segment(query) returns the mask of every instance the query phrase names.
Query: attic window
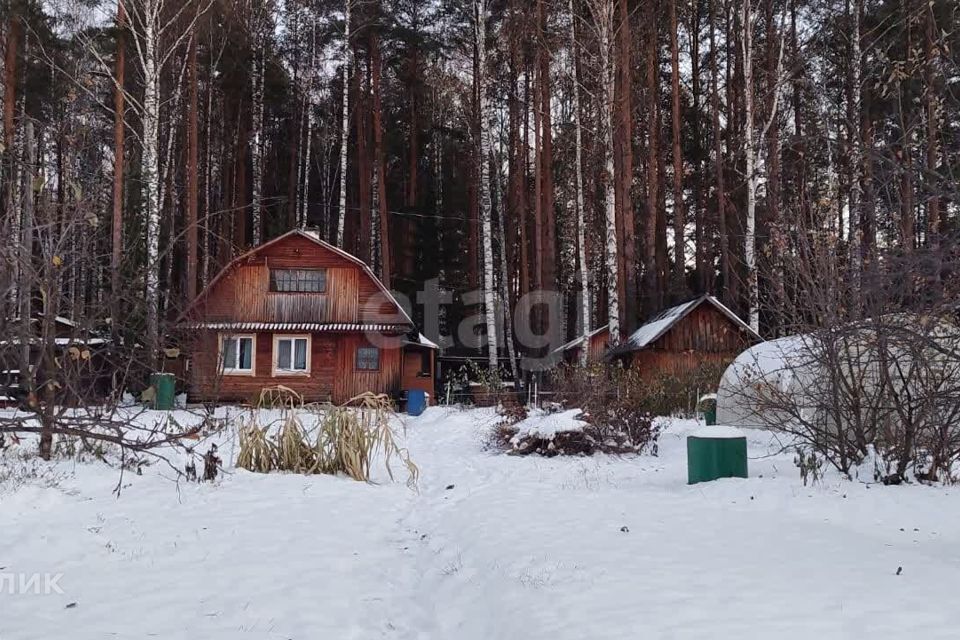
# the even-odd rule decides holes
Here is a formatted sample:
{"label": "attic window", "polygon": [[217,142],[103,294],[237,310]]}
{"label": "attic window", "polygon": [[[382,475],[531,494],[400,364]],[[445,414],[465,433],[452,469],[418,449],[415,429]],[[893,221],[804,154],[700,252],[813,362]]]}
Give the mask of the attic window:
{"label": "attic window", "polygon": [[270,292],[301,292],[322,293],[326,291],[326,271],[322,269],[270,269]]}

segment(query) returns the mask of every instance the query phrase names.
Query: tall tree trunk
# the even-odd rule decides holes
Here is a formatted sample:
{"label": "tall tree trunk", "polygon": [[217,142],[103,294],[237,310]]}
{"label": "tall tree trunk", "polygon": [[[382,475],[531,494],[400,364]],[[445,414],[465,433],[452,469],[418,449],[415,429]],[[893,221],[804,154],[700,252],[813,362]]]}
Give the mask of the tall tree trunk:
{"label": "tall tree trunk", "polygon": [[614,25],[614,0],[590,0],[590,8],[592,13],[599,42],[600,71],[602,75],[601,123],[604,139],[604,189],[603,196],[606,232],[605,243],[605,258],[607,270],[607,310],[610,341],[614,346],[620,342],[620,315],[618,291],[618,255],[617,218],[615,209],[614,180],[615,180],[613,115],[616,108],[615,96],[616,68],[612,56]]}
{"label": "tall tree trunk", "polygon": [[[498,219],[499,235],[499,255],[500,265],[499,296],[506,309],[511,309],[511,301],[509,293],[509,266],[506,254],[506,231],[504,209],[504,195],[503,178],[501,172],[502,161],[498,152],[493,152],[493,164],[495,168],[495,173],[493,177],[494,191],[496,195],[496,207]],[[517,356],[512,333],[512,323],[506,318],[503,324],[503,338],[507,352],[512,380],[519,386],[520,374],[518,367]]]}
{"label": "tall tree trunk", "polygon": [[768,169],[766,195],[768,238],[765,250],[760,253],[770,257],[770,264],[772,299],[770,306],[775,311],[776,331],[782,329],[786,304],[784,258],[786,250],[781,212],[781,149],[780,120],[777,110],[782,81],[781,72],[784,45],[782,33],[778,33],[775,14],[775,0],[765,0],[767,81],[766,88],[767,97],[766,108],[770,115],[766,162]]}
{"label": "tall tree trunk", "polygon": [[711,48],[710,64],[711,84],[711,112],[714,152],[714,170],[716,182],[716,211],[720,248],[720,263],[723,288],[721,298],[726,305],[731,303],[732,273],[726,218],[726,192],[724,176],[724,162],[722,133],[720,120],[718,72],[718,45],[716,40],[715,27],[717,19],[716,0],[709,0],[710,15],[709,20],[709,36]]}
{"label": "tall tree trunk", "polygon": [[940,279],[940,258],[939,254],[941,225],[941,200],[939,190],[940,138],[941,99],[942,91],[939,68],[939,31],[936,21],[935,2],[923,3],[924,11],[924,71],[926,122],[926,147],[925,188],[927,207],[927,227],[928,245],[932,250],[936,261],[934,278],[938,283]]}
{"label": "tall tree trunk", "polygon": [[481,233],[483,248],[483,294],[488,352],[488,363],[491,371],[496,371],[498,367],[498,352],[496,318],[496,302],[491,218],[492,214],[490,165],[489,164],[491,143],[490,134],[490,117],[487,93],[488,88],[487,77],[486,32],[487,6],[485,0],[475,0],[475,40],[477,53],[478,89],[478,115],[480,134],[479,165]]}
{"label": "tall tree trunk", "polygon": [[159,345],[160,265],[159,247],[160,231],[160,205],[158,196],[160,189],[159,153],[160,71],[157,67],[159,7],[151,0],[144,9],[141,62],[144,70],[144,95],[141,119],[143,131],[141,162],[142,198],[146,230],[146,268],[145,285],[147,362],[152,369],[156,368]]}
{"label": "tall tree trunk", "polygon": [[189,63],[190,82],[189,89],[187,166],[187,206],[186,235],[187,254],[186,267],[186,300],[191,303],[197,294],[198,244],[198,202],[199,180],[198,161],[199,147],[198,120],[198,94],[199,86],[197,56],[197,34],[195,33],[190,42]]}
{"label": "tall tree trunk", "polygon": [[16,89],[18,49],[21,35],[21,19],[16,11],[11,10],[7,20],[6,44],[4,66],[4,107],[3,114],[4,144],[8,154],[15,148],[15,114],[17,98],[17,93]]}
{"label": "tall tree trunk", "polygon": [[581,366],[585,366],[589,358],[589,344],[588,335],[591,330],[591,294],[589,284],[589,273],[586,257],[585,211],[583,177],[583,151],[579,67],[579,45],[576,26],[577,16],[575,12],[574,0],[569,0],[570,26],[573,78],[573,115],[575,127],[575,214],[577,229],[577,259],[581,289],[580,312],[580,332],[583,339],[579,354]]}
{"label": "tall tree trunk", "polygon": [[863,155],[861,140],[862,124],[862,82],[861,27],[861,0],[848,0],[850,5],[851,28],[850,43],[850,87],[848,117],[848,134],[850,138],[850,163],[849,226],[850,230],[849,237],[850,272],[853,279],[854,291],[858,291],[862,268],[863,252],[862,239],[861,192],[861,178]]}
{"label": "tall tree trunk", "polygon": [[744,133],[747,187],[746,222],[744,241],[744,255],[748,292],[748,322],[754,331],[759,331],[759,313],[758,280],[756,264],[756,196],[759,177],[756,167],[757,150],[754,144],[753,52],[753,13],[751,7],[751,0],[741,0],[742,6],[741,26],[742,30],[741,42],[743,59],[744,87]]}
{"label": "tall tree trunk", "polygon": [[621,267],[619,274],[621,283],[617,291],[623,296],[619,301],[621,324],[625,331],[630,332],[638,325],[640,313],[640,294],[638,284],[636,226],[633,197],[634,162],[633,155],[633,89],[632,85],[633,63],[631,42],[632,34],[627,0],[617,0],[618,19],[619,25],[616,34],[618,50],[615,63],[619,73],[619,94],[616,101],[619,117],[618,133],[614,142],[619,141],[619,178],[613,196],[618,199],[617,216],[620,222],[622,256],[619,260]]}
{"label": "tall tree trunk", "polygon": [[[263,241],[263,158],[264,136],[263,132],[264,108],[264,89],[266,58],[266,28],[267,16],[257,14],[254,18],[253,48],[252,52],[253,68],[251,75],[252,89],[251,120],[252,199],[251,204],[252,242],[254,246],[259,246]],[[261,7],[259,11],[264,12],[267,8]]]}
{"label": "tall tree trunk", "polygon": [[116,48],[114,102],[114,158],[111,246],[111,303],[112,329],[116,332],[121,312],[120,306],[121,270],[123,243],[123,216],[125,141],[125,99],[124,90],[125,80],[126,38],[125,34],[126,22],[124,0],[118,0],[116,22]]}
{"label": "tall tree trunk", "polygon": [[371,44],[372,81],[373,101],[374,170],[374,192],[373,203],[377,220],[376,228],[379,241],[379,263],[381,280],[388,289],[392,286],[390,268],[391,263],[390,226],[388,214],[383,141],[381,83],[382,63],[379,42],[379,34],[373,34]]}
{"label": "tall tree trunk", "polygon": [[703,177],[706,170],[704,163],[704,150],[701,129],[701,75],[700,42],[701,15],[699,2],[692,2],[690,10],[691,14],[690,39],[692,110],[694,116],[692,120],[693,154],[693,178],[691,206],[694,210],[693,215],[695,223],[695,254],[696,288],[697,293],[703,293],[711,290],[714,276],[712,265],[707,265],[707,238],[705,218],[705,193]]}
{"label": "tall tree trunk", "polygon": [[[647,165],[647,188],[646,215],[644,221],[644,287],[643,298],[645,315],[649,316],[662,308],[662,283],[660,277],[660,269],[665,258],[658,249],[658,220],[661,216],[660,205],[660,114],[658,90],[658,79],[659,71],[656,21],[654,19],[649,31],[646,55],[647,113],[647,133],[649,140],[649,149]],[[658,0],[648,0],[655,16]]]}
{"label": "tall tree trunk", "polygon": [[672,113],[673,209],[674,253],[674,291],[680,294],[685,288],[686,253],[685,248],[685,231],[686,223],[683,196],[683,161],[681,143],[680,79],[679,66],[678,25],[676,6],[678,0],[668,0],[669,6],[671,53]]}
{"label": "tall tree trunk", "polygon": [[342,84],[343,91],[342,98],[340,159],[340,182],[338,219],[336,233],[336,244],[340,247],[344,247],[344,231],[347,203],[347,167],[349,132],[349,103],[351,56],[350,34],[351,22],[351,6],[352,0],[345,0],[345,30],[344,34]]}
{"label": "tall tree trunk", "polygon": [[[365,262],[369,264],[371,259],[371,241],[373,213],[371,203],[373,177],[370,153],[370,73],[369,57],[367,57],[365,70],[363,62],[359,62],[354,82],[355,100],[354,110],[356,135],[355,143],[358,191],[357,197],[358,215],[352,217],[357,223],[348,234],[353,240],[352,244],[348,239],[347,246],[353,245],[352,250]],[[359,57],[355,51],[355,60]],[[351,229],[349,223],[346,228]]]}
{"label": "tall tree trunk", "polygon": [[541,287],[546,291],[558,291],[557,274],[556,245],[555,191],[553,164],[552,120],[551,105],[551,55],[547,40],[547,15],[546,0],[537,0],[538,24],[540,43],[539,53],[540,75],[540,100],[539,108],[541,115],[542,133],[540,162],[541,166],[542,228],[541,226],[543,256],[542,261]]}

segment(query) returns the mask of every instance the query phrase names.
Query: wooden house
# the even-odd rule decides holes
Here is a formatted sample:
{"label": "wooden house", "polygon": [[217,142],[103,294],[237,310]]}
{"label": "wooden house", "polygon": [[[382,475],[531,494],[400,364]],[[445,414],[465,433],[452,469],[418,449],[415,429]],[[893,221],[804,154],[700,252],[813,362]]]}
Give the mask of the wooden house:
{"label": "wooden house", "polygon": [[727,366],[745,349],[761,341],[761,337],[733,312],[713,296],[705,295],[665,310],[655,316],[607,352],[604,358],[608,361],[620,361],[644,374],[667,373],[677,375],[708,365]]}
{"label": "wooden house", "polygon": [[436,346],[417,333],[409,316],[367,265],[357,258],[325,242],[310,231],[294,230],[267,242],[234,259],[209,284],[178,321],[189,356],[188,397],[193,401],[253,401],[263,388],[284,385],[301,394],[305,400],[343,403],[365,391],[399,396],[405,389],[423,389],[432,395]]}

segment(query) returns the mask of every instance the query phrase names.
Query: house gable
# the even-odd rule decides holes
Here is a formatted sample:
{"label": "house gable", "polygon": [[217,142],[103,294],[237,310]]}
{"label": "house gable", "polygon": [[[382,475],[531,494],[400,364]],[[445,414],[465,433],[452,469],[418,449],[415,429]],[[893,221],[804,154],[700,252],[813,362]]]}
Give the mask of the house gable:
{"label": "house gable", "polygon": [[[393,296],[360,260],[302,231],[295,230],[266,243],[235,259],[212,281],[182,317],[180,321],[230,324],[255,323],[372,325],[403,325],[412,327],[412,322]],[[278,292],[270,290],[270,269],[321,269],[325,271],[325,287],[323,292]]]}

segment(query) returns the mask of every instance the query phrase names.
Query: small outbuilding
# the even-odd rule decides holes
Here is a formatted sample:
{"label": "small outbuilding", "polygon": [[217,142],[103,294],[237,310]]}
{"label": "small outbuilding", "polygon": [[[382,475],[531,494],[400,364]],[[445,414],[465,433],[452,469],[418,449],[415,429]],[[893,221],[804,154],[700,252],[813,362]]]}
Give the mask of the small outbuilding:
{"label": "small outbuilding", "polygon": [[684,303],[667,309],[652,318],[627,337],[624,341],[608,350],[604,359],[611,362],[620,361],[626,366],[638,369],[643,376],[663,374],[682,375],[706,366],[725,367],[747,348],[762,341],[761,336],[727,307],[711,295],[703,295]]}

